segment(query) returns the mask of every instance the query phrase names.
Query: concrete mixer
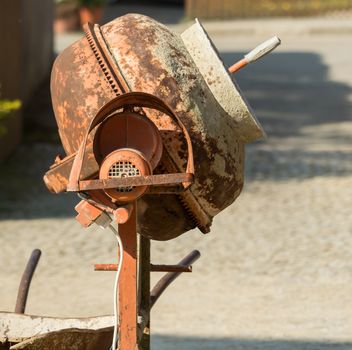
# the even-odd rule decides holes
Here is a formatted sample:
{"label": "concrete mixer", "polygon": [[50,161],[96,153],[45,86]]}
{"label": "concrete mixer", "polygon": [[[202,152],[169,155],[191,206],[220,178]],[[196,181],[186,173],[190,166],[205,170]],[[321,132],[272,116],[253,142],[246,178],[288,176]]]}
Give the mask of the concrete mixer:
{"label": "concrete mixer", "polygon": [[[87,23],[84,27],[85,36],[62,52],[55,61],[52,72],[51,85],[52,101],[60,136],[66,155],[58,157],[43,179],[51,192],[77,192],[82,200],[76,207],[78,220],[85,228],[94,222],[103,227],[110,227],[117,237],[119,248],[118,264],[96,265],[97,270],[117,270],[114,311],[116,315],[112,347],[124,350],[149,349],[149,327],[150,309],[165,288],[181,273],[191,271],[190,264],[199,257],[199,252],[194,251],[177,265],[154,265],[150,263],[150,240],[169,240],[197,227],[204,233],[209,233],[214,217],[236,200],[243,186],[245,144],[261,138],[264,133],[230,72],[234,72],[274,49],[280,42],[276,37],[257,48],[227,70],[220,58],[215,47],[199,21],[180,35],[175,34],[165,26],[148,17],[130,13],[102,26]],[[150,293],[149,271],[164,271],[169,272]],[[117,283],[119,290],[117,301]]]}

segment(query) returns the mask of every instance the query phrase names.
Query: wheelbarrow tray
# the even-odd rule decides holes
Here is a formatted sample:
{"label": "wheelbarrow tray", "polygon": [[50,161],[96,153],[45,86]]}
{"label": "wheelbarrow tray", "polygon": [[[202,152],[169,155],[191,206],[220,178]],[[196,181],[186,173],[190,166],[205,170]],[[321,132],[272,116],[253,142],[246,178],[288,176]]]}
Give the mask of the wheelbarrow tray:
{"label": "wheelbarrow tray", "polygon": [[87,318],[60,318],[37,316],[22,314],[0,312],[0,349],[7,349],[16,350],[20,349],[41,350],[62,350],[66,349],[83,350],[93,350],[108,349],[111,344],[113,329],[113,316],[103,316]]}

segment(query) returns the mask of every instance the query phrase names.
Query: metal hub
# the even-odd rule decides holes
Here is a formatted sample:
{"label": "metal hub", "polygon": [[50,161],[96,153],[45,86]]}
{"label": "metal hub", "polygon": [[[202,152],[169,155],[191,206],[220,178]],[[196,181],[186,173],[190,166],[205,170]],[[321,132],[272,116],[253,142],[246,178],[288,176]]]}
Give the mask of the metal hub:
{"label": "metal hub", "polygon": [[[134,149],[126,148],[121,148],[110,153],[103,161],[101,165],[99,176],[100,179],[123,178],[130,178],[138,176],[147,176],[152,174],[151,166],[142,153]],[[135,200],[144,194],[148,187],[149,186],[134,186],[123,186],[115,188],[107,188],[103,191],[114,201],[120,203],[127,203]]]}

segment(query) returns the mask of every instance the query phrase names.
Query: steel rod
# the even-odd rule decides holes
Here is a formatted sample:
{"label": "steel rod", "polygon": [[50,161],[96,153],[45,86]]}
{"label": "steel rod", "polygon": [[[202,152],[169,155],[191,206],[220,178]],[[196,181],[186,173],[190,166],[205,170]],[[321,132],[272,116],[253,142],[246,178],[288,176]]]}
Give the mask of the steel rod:
{"label": "steel rod", "polygon": [[155,264],[151,264],[151,271],[154,272],[182,272],[180,273],[187,272],[192,272],[192,266],[174,265]]}
{"label": "steel rod", "polygon": [[33,276],[41,255],[41,251],[38,249],[34,249],[32,252],[25,269],[19,286],[16,304],[15,309],[15,313],[24,314],[26,306],[29,290],[31,282]]}
{"label": "steel rod", "polygon": [[[150,271],[153,272],[192,272],[192,266],[174,265],[154,264],[150,264]],[[94,266],[94,270],[97,271],[117,271],[118,265],[119,264],[95,264]]]}
{"label": "steel rod", "polygon": [[118,265],[119,264],[95,264],[94,266],[94,270],[97,271],[117,271]]}
{"label": "steel rod", "polygon": [[[152,290],[150,294],[150,307],[151,309],[161,295],[165,290],[182,272],[169,272],[163,276],[157,283]],[[179,262],[178,265],[187,266],[189,266],[194,262],[199,259],[200,255],[200,251],[194,250]]]}
{"label": "steel rod", "polygon": [[235,73],[250,63],[254,62],[260,59],[272,51],[281,44],[281,41],[276,35],[268,40],[262,43],[255,48],[254,49],[244,56],[244,58],[234,64],[230,67],[229,66],[228,70],[230,73]]}
{"label": "steel rod", "polygon": [[244,58],[234,64],[230,67],[228,69],[229,73],[234,73],[238,71],[250,63]]}
{"label": "steel rod", "polygon": [[191,173],[176,173],[174,174],[162,174],[141,176],[127,177],[123,178],[119,178],[97,179],[80,181],[80,190],[83,191],[98,189],[107,189],[126,186],[135,186],[158,185],[172,185],[182,183],[192,183],[194,179],[194,175]]}
{"label": "steel rod", "polygon": [[139,307],[139,314],[142,318],[139,324],[141,327],[143,324],[143,328],[138,329],[139,341],[139,350],[150,350],[150,266],[151,268],[150,259],[150,240],[146,237],[140,235],[140,244],[139,257],[140,257],[139,264],[140,268],[139,270],[140,274],[139,287],[140,296]]}

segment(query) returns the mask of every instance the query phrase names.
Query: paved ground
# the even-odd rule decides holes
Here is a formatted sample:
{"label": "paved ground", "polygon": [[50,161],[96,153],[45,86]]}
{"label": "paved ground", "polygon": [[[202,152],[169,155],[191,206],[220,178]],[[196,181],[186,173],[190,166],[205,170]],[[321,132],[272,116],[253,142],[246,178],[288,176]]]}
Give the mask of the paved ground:
{"label": "paved ground", "polygon": [[[192,275],[182,276],[162,298],[153,311],[153,349],[173,350],[178,349],[272,349],[279,350],[352,349],[352,220],[351,216],[352,198],[352,86],[351,35],[348,30],[325,32],[308,30],[315,20],[290,20],[285,27],[282,21],[256,21],[254,33],[227,31],[211,29],[213,38],[228,66],[250,48],[272,33],[282,35],[283,47],[263,61],[238,74],[237,79],[268,135],[268,139],[248,146],[246,167],[247,183],[239,200],[215,219],[212,233],[205,237],[195,230],[169,243],[153,243],[153,261],[158,262],[174,262],[195,247],[203,254]],[[55,196],[47,193],[39,178],[60,149],[56,144],[31,143],[22,146],[8,162],[2,165],[0,187],[1,232],[0,279],[2,287],[0,293],[0,310],[12,310],[15,302],[16,290],[23,266],[32,249],[39,246],[43,251],[43,257],[32,286],[27,312],[35,314],[82,316],[111,313],[111,294],[113,276],[108,273],[93,273],[92,263],[113,261],[114,241],[110,234],[94,228],[84,231],[72,218],[72,207],[76,199],[69,195]],[[253,22],[243,21],[243,27],[254,28]],[[325,19],[327,28],[333,22]],[[290,28],[302,28],[298,32]]]}

